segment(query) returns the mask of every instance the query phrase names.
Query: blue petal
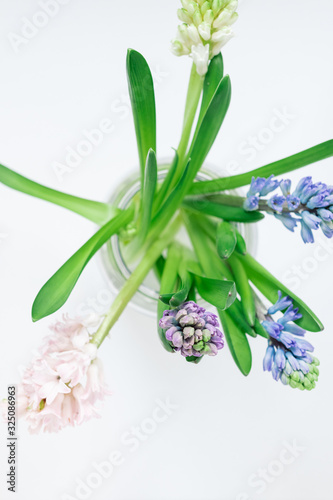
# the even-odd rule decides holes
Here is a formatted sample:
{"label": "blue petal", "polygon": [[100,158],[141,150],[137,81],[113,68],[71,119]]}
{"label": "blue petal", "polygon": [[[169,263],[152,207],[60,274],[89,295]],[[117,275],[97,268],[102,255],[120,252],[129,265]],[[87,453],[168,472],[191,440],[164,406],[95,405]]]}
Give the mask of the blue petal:
{"label": "blue petal", "polygon": [[310,184],[312,184],[312,177],[310,176],[306,177],[305,177],[300,180],[293,194],[298,197],[300,197],[301,194],[306,187]]}
{"label": "blue petal", "polygon": [[274,361],[275,350],[273,346],[268,346],[263,360],[263,367],[264,371],[271,371],[272,365]]}
{"label": "blue petal", "polygon": [[274,196],[269,199],[267,203],[270,208],[277,212],[282,212],[283,206],[286,200],[287,199],[283,196],[282,196],[275,194]]}
{"label": "blue petal", "polygon": [[320,218],[313,214],[305,210],[306,211],[303,211],[301,215],[302,219],[309,228],[313,230],[317,230],[319,227],[321,222],[322,222]]}
{"label": "blue petal", "polygon": [[264,186],[266,182],[266,178],[262,178],[258,177],[259,178],[252,177],[250,188],[247,194],[248,197],[258,194]]}
{"label": "blue petal", "polygon": [[244,210],[249,211],[253,211],[258,209],[259,207],[259,197],[254,195],[246,198],[243,205]]}
{"label": "blue petal", "polygon": [[263,187],[260,191],[260,196],[265,196],[279,187],[280,183],[281,182],[276,179],[274,179],[274,175],[271,175],[266,181]]}
{"label": "blue petal", "polygon": [[268,311],[269,314],[274,314],[279,311],[281,311],[288,308],[288,307],[292,305],[292,301],[289,296],[282,297],[282,293],[279,289],[278,294],[278,301],[269,308]]}
{"label": "blue petal", "polygon": [[332,238],[333,234],[333,230],[324,222],[323,221],[320,225],[321,228],[324,235],[328,238]]}
{"label": "blue petal", "polygon": [[290,195],[291,184],[291,180],[287,179],[281,181],[280,186],[282,192],[285,197],[288,197],[286,196]]}
{"label": "blue petal", "polygon": [[306,243],[314,243],[314,239],[313,234],[311,230],[303,220],[301,222],[301,236],[305,244]]}
{"label": "blue petal", "polygon": [[292,232],[294,232],[295,227],[297,227],[297,221],[300,219],[293,218],[289,213],[283,214],[274,213],[273,215],[280,221],[281,221],[286,228]]}

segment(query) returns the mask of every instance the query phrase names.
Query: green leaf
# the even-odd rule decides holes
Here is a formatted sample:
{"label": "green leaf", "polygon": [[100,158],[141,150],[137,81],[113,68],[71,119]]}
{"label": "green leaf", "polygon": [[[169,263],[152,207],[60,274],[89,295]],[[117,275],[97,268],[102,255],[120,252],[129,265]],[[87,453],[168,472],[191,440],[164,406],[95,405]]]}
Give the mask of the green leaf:
{"label": "green leaf", "polygon": [[177,209],[185,193],[186,186],[188,173],[189,169],[189,162],[180,180],[170,194],[162,206],[153,218],[151,225],[151,229],[159,232],[161,228],[164,228]]}
{"label": "green leaf", "polygon": [[[193,281],[191,274],[187,271],[187,259],[183,253],[182,261],[178,261],[178,266],[177,270],[180,278],[180,281],[176,291],[172,293],[168,293],[164,294],[159,297],[161,301],[171,306],[171,308],[176,308],[181,304],[188,299],[188,296],[192,287]],[[178,251],[180,252],[182,251],[181,246]]]}
{"label": "green leaf", "polygon": [[182,270],[182,264],[179,271],[180,273],[181,283],[179,289],[172,297],[169,302],[170,306],[174,308],[177,307],[185,301],[187,300],[190,291],[192,286],[193,280],[189,272],[184,268]]}
{"label": "green leaf", "polygon": [[275,303],[278,299],[278,292],[279,290],[286,295],[288,295],[292,298],[294,305],[298,307],[303,317],[299,320],[295,322],[307,331],[316,332],[323,330],[323,326],[321,322],[318,318],[305,303],[278,280],[253,258],[248,254],[245,256],[239,257],[245,268],[249,278],[256,287],[271,303]]}
{"label": "green leaf", "polygon": [[35,299],[32,309],[32,317],[33,321],[39,320],[55,312],[65,303],[69,296],[86,265],[97,251],[115,234],[123,227],[130,222],[133,216],[133,209],[128,209],[108,222],[75,253],[47,282],[41,289]]}
{"label": "green leaf", "polygon": [[243,309],[244,315],[249,324],[253,327],[255,322],[256,313],[256,309],[252,290],[248,280],[248,276],[242,263],[235,254],[230,257],[228,262],[232,270],[237,290],[241,298]]}
{"label": "green leaf", "polygon": [[199,129],[192,142],[189,153],[189,158],[191,158],[191,162],[187,180],[187,190],[189,189],[198,172],[202,165],[214,142],[223,122],[230,104],[231,96],[231,86],[229,76],[225,76],[219,84],[212,98],[205,114],[203,118]]}
{"label": "green leaf", "polygon": [[206,73],[203,88],[203,93],[201,105],[196,131],[193,137],[196,137],[202,123],[204,116],[205,116],[214,95],[220,83],[223,78],[223,63],[222,54],[220,53],[212,59],[210,63],[208,68],[208,72]]}
{"label": "green leaf", "polygon": [[[164,267],[163,274],[161,279],[160,294],[163,296],[167,294],[172,295],[178,278],[178,269],[179,265],[182,255],[179,245],[173,244],[170,245]],[[169,352],[174,352],[173,348],[167,340],[165,336],[165,332],[161,329],[159,325],[159,321],[162,317],[163,313],[168,307],[160,300],[158,300],[157,309],[157,326],[158,334],[163,346]]]}
{"label": "green leaf", "polygon": [[204,300],[221,310],[223,310],[227,308],[233,303],[236,298],[236,290],[235,283],[232,281],[214,279],[208,278],[195,274],[193,274],[195,282],[196,287],[199,294]]}
{"label": "green leaf", "polygon": [[131,102],[137,140],[142,179],[144,175],[145,164],[149,149],[156,151],[156,120],[155,101],[153,79],[148,65],[144,57],[137,51],[130,49],[127,54],[127,71],[129,91]]}
{"label": "green leaf", "polygon": [[216,243],[217,252],[221,259],[227,259],[231,256],[235,249],[237,240],[235,228],[229,223],[223,221],[217,226]]}
{"label": "green leaf", "polygon": [[235,250],[242,255],[245,255],[247,252],[247,248],[246,243],[243,237],[239,232],[236,228],[236,235],[237,241]]}
{"label": "green leaf", "polygon": [[161,186],[156,195],[154,203],[154,212],[155,212],[160,208],[162,204],[170,193],[171,184],[178,166],[178,155],[175,151],[175,155],[167,174]]}
{"label": "green leaf", "polygon": [[249,335],[253,337],[256,337],[256,333],[254,329],[249,324],[244,316],[244,312],[242,303],[237,298],[234,303],[228,308],[228,313],[241,330]]}
{"label": "green leaf", "polygon": [[209,202],[205,200],[201,200],[185,199],[183,202],[183,206],[189,209],[198,213],[205,214],[223,219],[227,221],[241,222],[245,222],[249,223],[253,222],[257,222],[263,219],[264,215],[260,212],[257,211],[253,212],[248,212],[241,208],[237,207],[233,207],[216,203]]}
{"label": "green leaf", "polygon": [[139,239],[142,243],[144,241],[148,233],[151,220],[154,197],[156,189],[157,179],[157,162],[155,152],[151,149],[150,149],[147,156],[145,171],[143,190],[143,195],[141,199],[141,214],[139,232],[138,230]]}
{"label": "green leaf", "polygon": [[[217,254],[216,250],[215,237],[213,241],[209,236],[207,239],[204,228],[207,226],[207,218],[201,215],[195,215],[184,213],[183,218],[185,222],[188,234],[191,240],[195,253],[206,276],[212,278],[228,279],[229,281],[233,281],[233,276],[226,263],[221,260]],[[201,274],[194,269],[191,269],[193,273]]]}
{"label": "green leaf", "polygon": [[29,195],[52,203],[72,211],[100,225],[104,224],[109,220],[116,215],[117,211],[111,205],[74,196],[46,187],[31,180],[0,164],[0,182],[5,185],[15,190]]}
{"label": "green leaf", "polygon": [[232,189],[244,186],[251,183],[252,176],[257,177],[268,177],[272,175],[278,176],[330,157],[333,156],[333,140],[329,140],[301,152],[259,168],[250,171],[246,173],[212,180],[194,183],[191,188],[190,194],[201,194]]}
{"label": "green leaf", "polygon": [[250,372],[252,365],[252,356],[250,346],[247,338],[245,333],[240,330],[238,326],[230,316],[227,311],[218,311],[223,328],[224,334],[226,338],[230,351],[237,366],[243,375],[247,376]]}
{"label": "green leaf", "polygon": [[174,293],[168,293],[166,294],[162,294],[159,296],[159,300],[165,304],[169,306],[170,299],[174,296]]}
{"label": "green leaf", "polygon": [[161,255],[156,262],[154,266],[154,271],[157,278],[160,283],[162,276],[165,264],[165,258]]}

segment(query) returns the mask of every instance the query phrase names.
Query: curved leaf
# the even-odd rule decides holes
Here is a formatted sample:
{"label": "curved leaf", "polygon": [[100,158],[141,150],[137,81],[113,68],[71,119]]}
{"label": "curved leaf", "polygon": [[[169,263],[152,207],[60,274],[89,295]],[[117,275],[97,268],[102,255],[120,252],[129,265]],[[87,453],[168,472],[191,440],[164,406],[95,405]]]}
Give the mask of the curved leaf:
{"label": "curved leaf", "polygon": [[193,274],[195,282],[196,287],[199,294],[203,299],[220,310],[224,310],[230,306],[236,298],[236,290],[235,283],[232,281],[214,279],[208,278],[195,274]]}
{"label": "curved leaf", "polygon": [[0,182],[5,185],[15,190],[29,195],[52,203],[72,211],[100,225],[104,224],[118,213],[111,205],[105,203],[89,200],[74,196],[46,187],[31,180],[0,164]]}
{"label": "curved leaf", "polygon": [[208,109],[212,99],[220,83],[223,78],[223,69],[224,71],[223,63],[222,54],[220,53],[211,60],[209,65],[207,74],[206,74],[203,86],[203,93],[201,105],[198,120],[197,127],[195,132],[194,137],[196,137],[202,123],[202,121]]}
{"label": "curved leaf", "polygon": [[201,200],[185,199],[183,202],[183,206],[194,211],[198,213],[205,214],[223,219],[227,221],[241,222],[245,222],[249,223],[254,222],[258,222],[264,218],[264,214],[258,211],[250,212],[245,211],[243,208],[224,205],[217,203],[209,202],[205,200]]}
{"label": "curved leaf", "polygon": [[142,177],[143,180],[146,159],[150,148],[156,151],[156,116],[155,103],[154,86],[152,76],[148,64],[143,56],[135,50],[129,49],[127,55],[127,71],[129,91],[131,102],[136,134]]}
{"label": "curved leaf", "polygon": [[151,148],[148,153],[146,162],[144,179],[143,190],[143,195],[141,199],[141,214],[139,232],[139,237],[140,243],[144,241],[148,233],[151,220],[154,197],[156,189],[157,179],[157,164],[155,152]]}
{"label": "curved leaf", "polygon": [[124,226],[131,221],[133,214],[133,209],[128,209],[108,222],[73,255],[46,283],[41,289],[36,297],[32,307],[32,317],[33,321],[39,320],[55,312],[65,303],[69,296],[86,265],[93,256],[102,246],[105,243]]}
{"label": "curved leaf", "polygon": [[242,332],[234,321],[226,311],[218,311],[222,325],[223,329],[230,351],[237,366],[243,375],[247,376],[250,372],[252,365],[252,356],[250,346],[246,334]]}
{"label": "curved leaf", "polygon": [[215,141],[217,135],[220,129],[228,110],[231,98],[231,85],[229,76],[225,76],[219,84],[212,98],[200,125],[199,129],[196,135],[193,139],[188,156],[191,160],[187,183],[187,192],[195,178],[197,173],[203,164],[206,157]]}
{"label": "curved leaf", "polygon": [[236,285],[237,291],[240,295],[243,308],[243,312],[246,319],[252,327],[254,326],[256,314],[256,309],[253,294],[246,271],[242,263],[236,256],[237,255],[232,255],[228,262],[232,270],[234,278]]}

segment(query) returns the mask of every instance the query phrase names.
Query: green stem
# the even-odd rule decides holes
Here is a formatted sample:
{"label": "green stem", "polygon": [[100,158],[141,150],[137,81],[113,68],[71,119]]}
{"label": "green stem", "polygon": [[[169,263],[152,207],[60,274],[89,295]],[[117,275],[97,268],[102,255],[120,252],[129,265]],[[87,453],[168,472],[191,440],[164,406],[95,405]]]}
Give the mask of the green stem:
{"label": "green stem", "polygon": [[190,78],[187,95],[184,118],[184,121],[181,139],[177,151],[179,160],[173,183],[174,186],[181,177],[189,141],[195,117],[202,91],[203,87],[204,78],[197,73],[195,64],[193,62]]}
{"label": "green stem", "polygon": [[180,228],[181,220],[178,216],[170,225],[157,241],[153,243],[143,258],[124,285],[113,303],[99,328],[92,339],[92,343],[96,344],[99,347],[109,333],[110,330],[119,318],[122,313],[144,279],[165,248],[172,240]]}

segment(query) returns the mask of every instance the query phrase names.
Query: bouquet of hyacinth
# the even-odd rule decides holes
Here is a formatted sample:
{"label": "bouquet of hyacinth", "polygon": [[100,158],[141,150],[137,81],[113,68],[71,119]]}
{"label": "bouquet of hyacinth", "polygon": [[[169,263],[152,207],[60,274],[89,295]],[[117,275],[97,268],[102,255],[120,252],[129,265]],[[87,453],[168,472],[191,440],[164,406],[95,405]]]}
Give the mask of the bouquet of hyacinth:
{"label": "bouquet of hyacinth", "polygon": [[[27,418],[32,431],[56,431],[67,425],[78,424],[99,413],[95,403],[108,394],[97,352],[106,337],[151,270],[155,272],[159,282],[159,299],[156,303],[157,331],[164,349],[169,353],[179,353],[189,363],[208,362],[206,356],[217,356],[227,343],[238,369],[246,376],[250,373],[252,360],[248,336],[264,341],[263,366],[278,381],[293,388],[312,390],[318,379],[318,361],[313,354],[314,348],[305,337],[305,333],[323,330],[321,322],[306,304],[250,255],[242,229],[244,225],[257,223],[266,216],[273,216],[292,232],[299,226],[304,243],[314,243],[313,231],[321,229],[327,238],[333,237],[333,187],[304,176],[292,190],[290,180],[282,175],[333,155],[333,139],[289,157],[240,175],[203,180],[198,174],[219,132],[229,107],[231,96],[230,77],[225,77],[221,49],[233,34],[231,26],[237,19],[237,0],[183,1],[178,16],[181,22],[171,48],[177,56],[189,55],[193,62],[189,81],[181,138],[165,176],[160,178],[156,153],[156,124],[154,86],[149,66],[143,56],[131,49],[127,56],[127,74],[138,148],[141,184],[140,190],[124,209],[106,203],[79,198],[42,186],[0,164],[0,182],[8,187],[56,204],[89,219],[100,226],[99,230],[51,277],[38,293],[32,307],[32,320],[36,321],[54,313],[64,305],[88,262],[104,244],[117,234],[124,256],[134,265],[134,270],[119,292],[109,310],[103,316],[72,319],[66,315],[53,326],[38,354],[26,370],[19,388],[19,413]],[[245,186],[247,191],[242,197],[237,189]],[[185,230],[190,238],[183,238]]]}

